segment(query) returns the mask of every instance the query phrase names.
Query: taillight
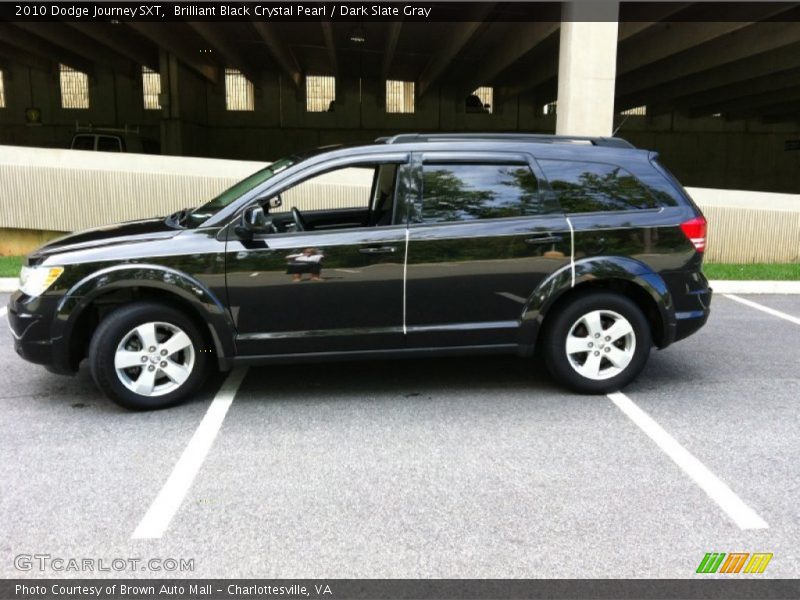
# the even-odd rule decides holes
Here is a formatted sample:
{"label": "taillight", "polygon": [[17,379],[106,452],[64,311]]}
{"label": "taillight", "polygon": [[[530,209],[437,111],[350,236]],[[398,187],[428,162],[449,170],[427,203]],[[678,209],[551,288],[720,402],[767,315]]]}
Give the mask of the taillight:
{"label": "taillight", "polygon": [[706,220],[703,216],[699,216],[680,224],[680,228],[698,252],[702,252],[705,250],[706,242],[706,234],[707,224]]}

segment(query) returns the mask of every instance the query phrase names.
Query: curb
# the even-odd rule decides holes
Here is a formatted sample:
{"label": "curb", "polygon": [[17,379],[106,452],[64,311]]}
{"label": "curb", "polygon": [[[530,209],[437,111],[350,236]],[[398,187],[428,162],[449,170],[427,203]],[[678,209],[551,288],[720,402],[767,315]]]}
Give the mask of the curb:
{"label": "curb", "polygon": [[[748,281],[726,280],[711,280],[710,284],[716,294],[722,294],[729,293],[738,294],[800,294],[800,281]],[[7,293],[16,291],[18,284],[18,278],[0,278],[0,293]]]}
{"label": "curb", "polygon": [[738,294],[800,294],[800,281],[773,281],[769,280],[759,281],[717,280],[712,280],[709,282],[715,294],[723,294],[727,293]]}

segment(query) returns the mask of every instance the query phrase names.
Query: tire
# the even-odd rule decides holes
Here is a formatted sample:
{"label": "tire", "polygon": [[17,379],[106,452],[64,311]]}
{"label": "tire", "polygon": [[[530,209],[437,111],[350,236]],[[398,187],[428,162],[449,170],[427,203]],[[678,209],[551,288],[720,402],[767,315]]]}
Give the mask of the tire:
{"label": "tire", "polygon": [[616,293],[592,291],[575,296],[558,308],[545,325],[543,350],[546,366],[554,378],[567,387],[580,393],[599,394],[617,391],[635,379],[643,369],[648,359],[652,341],[650,324],[640,308],[629,298]]}
{"label": "tire", "polygon": [[198,390],[204,380],[208,364],[208,353],[204,351],[206,346],[198,329],[190,318],[174,308],[161,303],[148,301],[126,305],[109,314],[98,326],[91,340],[88,357],[92,376],[97,386],[115,403],[130,410],[154,410],[176,405]]}

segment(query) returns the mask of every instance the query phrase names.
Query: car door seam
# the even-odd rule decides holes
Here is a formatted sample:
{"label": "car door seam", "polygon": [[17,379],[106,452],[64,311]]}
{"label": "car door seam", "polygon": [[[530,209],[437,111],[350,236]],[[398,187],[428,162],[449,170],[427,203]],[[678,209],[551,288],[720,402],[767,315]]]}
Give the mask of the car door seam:
{"label": "car door seam", "polygon": [[408,226],[406,226],[405,233],[405,247],[403,271],[403,305],[402,309],[403,323],[403,332],[404,336],[407,335],[407,277],[408,257],[410,233]]}
{"label": "car door seam", "polygon": [[574,228],[569,216],[564,215],[570,230],[570,253],[571,275],[571,288],[575,286],[576,275],[575,264],[575,249]]}

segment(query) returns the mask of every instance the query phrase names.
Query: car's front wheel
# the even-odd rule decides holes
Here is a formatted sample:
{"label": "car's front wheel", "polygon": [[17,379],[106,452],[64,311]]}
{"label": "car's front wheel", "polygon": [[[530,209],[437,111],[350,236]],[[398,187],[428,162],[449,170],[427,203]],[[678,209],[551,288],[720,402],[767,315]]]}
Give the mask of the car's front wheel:
{"label": "car's front wheel", "polygon": [[100,324],[94,334],[89,349],[89,361],[92,375],[99,388],[112,400],[123,407],[134,410],[142,410],[164,408],[179,403],[199,388],[205,375],[208,355],[204,350],[203,338],[192,320],[172,307],[154,302],[141,302],[121,307],[106,317]]}
{"label": "car's front wheel", "polygon": [[550,373],[564,385],[582,393],[605,393],[618,390],[636,378],[646,364],[652,342],[650,326],[641,309],[627,297],[609,292],[591,291],[572,298],[548,320],[543,339],[545,360]]}

